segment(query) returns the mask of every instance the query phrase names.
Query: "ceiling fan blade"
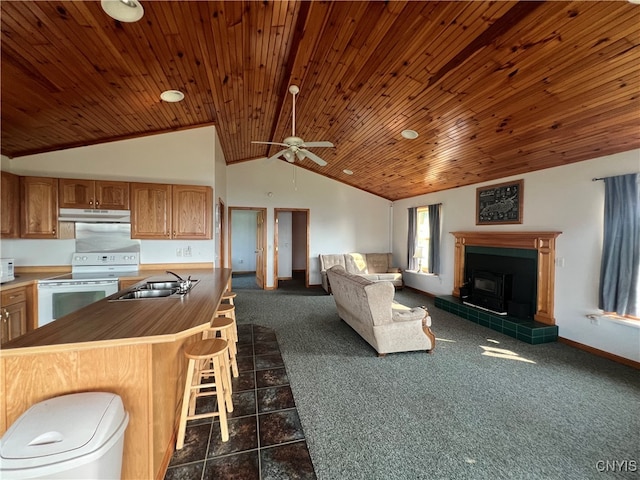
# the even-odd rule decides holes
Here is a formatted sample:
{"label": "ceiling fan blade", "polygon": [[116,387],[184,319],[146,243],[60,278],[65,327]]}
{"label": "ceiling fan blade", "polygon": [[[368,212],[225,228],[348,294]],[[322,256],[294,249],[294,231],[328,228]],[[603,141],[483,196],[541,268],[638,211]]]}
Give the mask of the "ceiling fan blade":
{"label": "ceiling fan blade", "polygon": [[328,141],[318,141],[314,142],[305,142],[304,145],[306,147],[325,147],[329,148],[331,147],[335,147],[334,144]]}
{"label": "ceiling fan blade", "polygon": [[318,164],[318,165],[323,166],[327,165],[327,162],[315,154],[308,150],[304,149],[299,149],[299,151],[303,153],[306,157]]}
{"label": "ceiling fan blade", "polygon": [[269,157],[267,161],[272,161],[278,158],[284,154],[286,152],[290,150],[288,149],[284,149],[286,150],[282,150],[273,155],[274,156]]}
{"label": "ceiling fan blade", "polygon": [[278,145],[288,147],[289,145],[282,143],[276,142],[258,141],[253,141],[250,143],[259,144]]}

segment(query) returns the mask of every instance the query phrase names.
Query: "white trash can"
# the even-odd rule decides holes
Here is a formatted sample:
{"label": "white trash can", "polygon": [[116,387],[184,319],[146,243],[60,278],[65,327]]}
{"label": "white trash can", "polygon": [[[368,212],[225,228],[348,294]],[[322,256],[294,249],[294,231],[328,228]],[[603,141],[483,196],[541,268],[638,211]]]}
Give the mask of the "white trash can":
{"label": "white trash can", "polygon": [[125,431],[128,423],[128,414],[124,409],[121,398],[117,394],[102,392],[86,392],[55,397],[34,405],[19,417],[0,439],[0,476],[3,480],[16,479],[120,479]]}

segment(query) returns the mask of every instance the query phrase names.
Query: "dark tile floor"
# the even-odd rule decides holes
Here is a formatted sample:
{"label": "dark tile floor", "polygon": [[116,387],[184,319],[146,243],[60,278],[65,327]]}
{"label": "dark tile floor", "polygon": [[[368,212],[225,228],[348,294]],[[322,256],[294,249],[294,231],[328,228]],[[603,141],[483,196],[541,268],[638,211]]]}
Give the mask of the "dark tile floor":
{"label": "dark tile floor", "polygon": [[[272,329],[254,325],[238,325],[238,360],[239,377],[234,379],[232,387],[234,411],[230,413],[228,421],[230,437],[228,442],[222,442],[218,420],[208,419],[190,421],[187,425],[184,448],[174,453],[164,480],[219,480],[230,479],[239,480],[312,479],[316,478],[280,351],[275,333]],[[212,409],[215,404],[212,397],[203,397],[210,400],[197,405],[198,410]]]}

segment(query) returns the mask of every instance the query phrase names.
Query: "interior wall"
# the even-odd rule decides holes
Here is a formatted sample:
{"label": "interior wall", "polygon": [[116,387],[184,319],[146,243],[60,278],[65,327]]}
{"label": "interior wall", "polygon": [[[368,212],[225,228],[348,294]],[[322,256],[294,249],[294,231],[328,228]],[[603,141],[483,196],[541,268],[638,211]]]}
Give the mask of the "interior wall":
{"label": "interior wall", "polygon": [[[3,158],[2,166],[4,170],[20,175],[43,176],[63,178],[81,178],[183,184],[206,185],[214,187],[214,198],[217,199],[216,184],[216,153],[221,151],[215,145],[215,127],[209,126],[156,135],[9,159]],[[3,255],[15,258],[16,266],[37,266],[70,265],[75,246],[75,240],[46,240],[2,239],[0,245]],[[215,240],[141,240],[141,264],[159,263],[213,262],[215,258]],[[186,247],[191,247],[192,256],[188,258],[176,255],[179,248],[181,252]],[[217,167],[217,173],[223,176],[224,168]]]}
{"label": "interior wall", "polygon": [[[437,276],[405,272],[404,277],[407,285],[436,295],[450,295],[453,289],[453,273],[454,231],[562,231],[557,240],[555,291],[555,316],[561,337],[640,362],[640,322],[622,321],[599,318],[597,324],[593,324],[585,315],[598,312],[598,288],[603,230],[604,182],[593,182],[591,179],[637,172],[640,170],[640,149],[531,173],[411,198],[394,202],[393,241],[395,258],[402,258],[402,267],[406,269],[408,208],[442,202],[441,274]],[[499,183],[524,178],[523,224],[514,225],[475,226],[475,196],[477,187]],[[433,328],[437,335],[437,324]]]}
{"label": "interior wall", "polygon": [[278,211],[278,263],[277,261],[278,270],[277,275],[279,279],[292,278],[293,243],[293,221],[292,212],[288,211]]}
{"label": "interior wall", "polygon": [[256,239],[257,233],[257,218],[258,212],[254,210],[233,210],[231,216],[231,267],[234,272],[256,272],[256,256],[255,252],[257,247]]}
{"label": "interior wall", "polygon": [[227,171],[228,206],[267,207],[267,244],[265,253],[267,261],[265,283],[265,288],[274,288],[273,271],[274,208],[300,208],[309,209],[310,225],[309,242],[310,285],[319,285],[321,281],[319,271],[319,254],[330,254],[352,252],[390,252],[390,208],[391,202],[283,161],[269,162],[264,159],[229,165]]}
{"label": "interior wall", "polygon": [[307,211],[293,211],[292,216],[292,271],[306,271],[306,255],[307,233]]}

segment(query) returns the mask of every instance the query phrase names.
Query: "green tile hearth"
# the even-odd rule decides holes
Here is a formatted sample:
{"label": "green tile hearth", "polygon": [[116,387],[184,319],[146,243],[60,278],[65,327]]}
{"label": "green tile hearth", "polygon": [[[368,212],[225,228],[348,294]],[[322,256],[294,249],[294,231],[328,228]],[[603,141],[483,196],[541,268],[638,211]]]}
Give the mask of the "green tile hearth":
{"label": "green tile hearth", "polygon": [[508,316],[503,316],[484,311],[464,304],[458,298],[451,296],[439,296],[435,298],[435,306],[449,312],[457,315],[470,321],[530,344],[540,344],[558,341],[558,327],[554,325],[552,326],[530,320],[526,320]]}

